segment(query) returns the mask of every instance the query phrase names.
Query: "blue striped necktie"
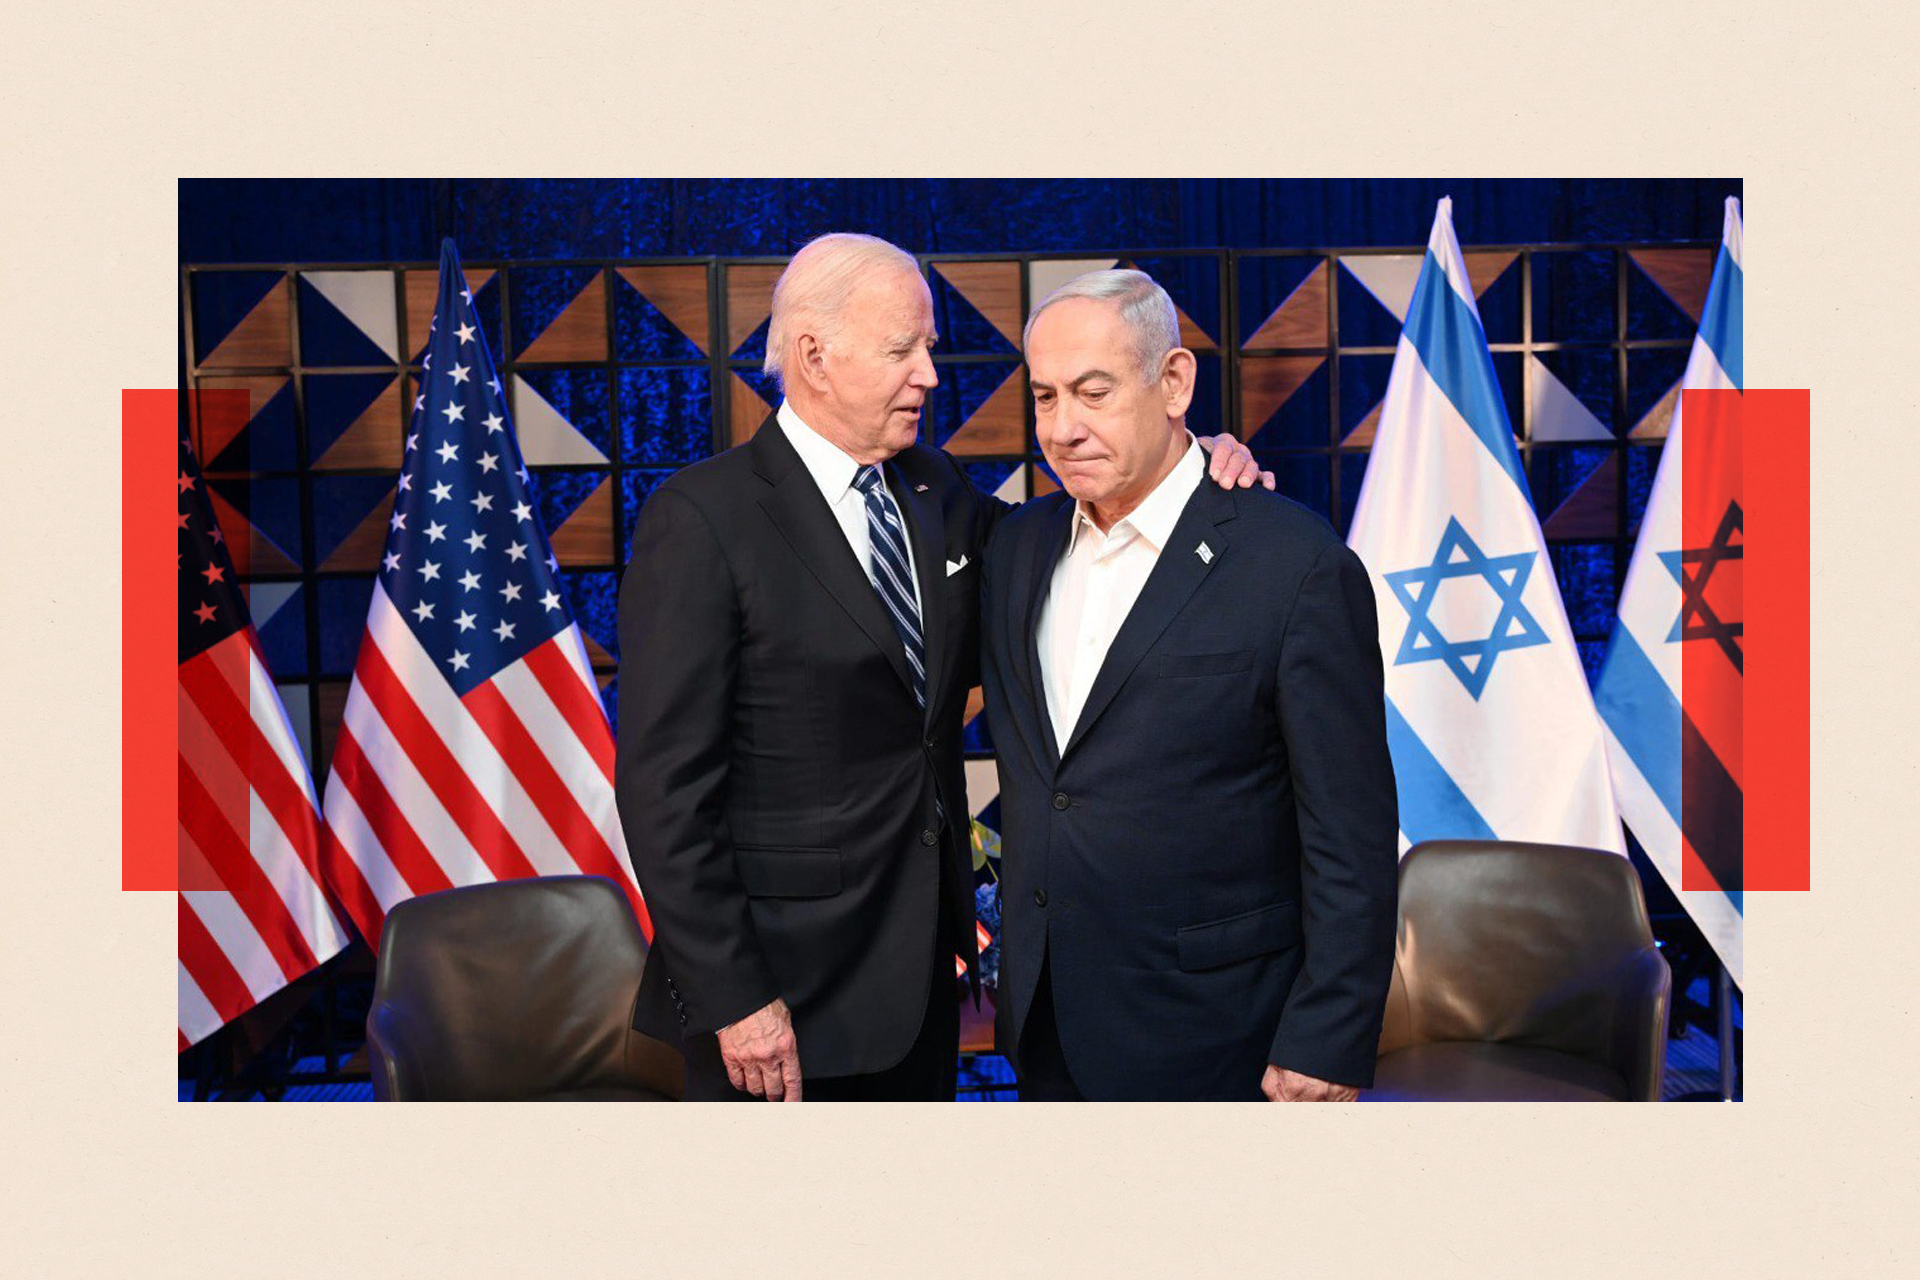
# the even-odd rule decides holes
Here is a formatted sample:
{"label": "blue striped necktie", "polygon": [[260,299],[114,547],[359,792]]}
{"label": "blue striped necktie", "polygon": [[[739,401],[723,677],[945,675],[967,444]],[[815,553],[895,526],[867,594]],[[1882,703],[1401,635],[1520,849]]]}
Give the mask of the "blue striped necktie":
{"label": "blue striped necktie", "polygon": [[921,708],[926,708],[924,653],[920,612],[916,603],[906,546],[906,534],[900,514],[886,488],[877,466],[869,465],[858,469],[852,483],[864,494],[869,536],[872,581],[902,642],[912,677],[912,689]]}

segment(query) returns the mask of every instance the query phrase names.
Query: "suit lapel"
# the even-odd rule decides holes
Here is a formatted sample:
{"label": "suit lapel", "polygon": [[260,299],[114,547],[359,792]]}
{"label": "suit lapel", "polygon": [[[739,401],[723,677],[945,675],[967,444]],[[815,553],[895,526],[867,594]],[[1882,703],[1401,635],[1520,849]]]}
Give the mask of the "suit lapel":
{"label": "suit lapel", "polygon": [[879,596],[861,568],[855,554],[816,485],[774,417],[769,417],[747,446],[754,451],[756,472],[773,486],[759,503],[806,568],[889,661],[911,697],[911,676],[901,642]]}
{"label": "suit lapel", "polygon": [[903,508],[913,549],[920,610],[925,668],[928,724],[932,720],[948,658],[946,651],[945,548],[942,514],[937,496],[928,491],[918,491],[902,477],[896,464],[890,461],[885,467],[893,492]]}
{"label": "suit lapel", "polygon": [[[1145,655],[1229,548],[1222,525],[1234,518],[1233,495],[1204,477],[1199,487],[1189,500],[1138,597],[1111,644],[1067,743],[1060,751],[1064,758],[1082,741]],[[1205,541],[1211,555],[1202,558],[1197,549]]]}
{"label": "suit lapel", "polygon": [[1067,499],[1040,524],[1024,563],[1025,579],[1015,585],[1019,592],[1014,633],[1021,641],[1019,674],[1025,689],[1027,708],[1037,728],[1036,740],[1044,746],[1049,768],[1057,767],[1062,753],[1056,740],[1043,686],[1037,630],[1040,609],[1046,598],[1053,571],[1065,549],[1073,526],[1075,504]]}

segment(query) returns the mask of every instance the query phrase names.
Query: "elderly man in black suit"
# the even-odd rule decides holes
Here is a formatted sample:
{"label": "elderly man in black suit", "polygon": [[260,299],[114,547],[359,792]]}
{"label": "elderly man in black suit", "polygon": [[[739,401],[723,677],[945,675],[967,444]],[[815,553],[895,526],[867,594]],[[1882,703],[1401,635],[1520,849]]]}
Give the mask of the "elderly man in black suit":
{"label": "elderly man in black suit", "polygon": [[[978,575],[988,538],[1006,506],[976,490],[951,456],[917,443],[926,396],[935,386],[933,305],[914,258],[873,237],[837,234],[811,241],[791,261],[774,292],[767,361],[786,398],[748,442],[677,473],[648,499],[638,522],[620,601],[621,662],[616,791],[625,837],[657,931],[634,1015],[635,1028],[684,1047],[689,1099],[952,1099],[957,1055],[956,954],[972,962],[976,943],[960,730],[967,690],[978,682]],[[1251,484],[1256,469],[1243,446],[1230,445],[1213,469],[1220,485]]]}
{"label": "elderly man in black suit", "polygon": [[1183,423],[1196,371],[1165,291],[1137,270],[1085,275],[1048,297],[1030,318],[1024,340],[1040,444],[1066,491],[1029,503],[1003,521],[988,552],[983,611],[984,686],[999,759],[1004,850],[1000,1041],[1018,1065],[1022,1098],[1350,1100],[1371,1081],[1395,941],[1397,802],[1387,748],[1374,597],[1364,567],[1321,517],[1276,494],[1203,485],[1206,457]]}

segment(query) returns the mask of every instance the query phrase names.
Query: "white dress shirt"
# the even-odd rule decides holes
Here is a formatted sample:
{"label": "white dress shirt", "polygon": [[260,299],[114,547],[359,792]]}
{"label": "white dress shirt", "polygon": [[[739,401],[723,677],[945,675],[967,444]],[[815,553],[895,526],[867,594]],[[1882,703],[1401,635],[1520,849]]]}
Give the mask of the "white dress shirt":
{"label": "white dress shirt", "polygon": [[[865,495],[852,483],[861,464],[807,425],[784,398],[777,412],[777,421],[815,482],[868,578],[874,578]],[[915,569],[911,536],[901,538],[907,549],[909,570]],[[910,573],[909,584],[914,593],[916,609],[921,609],[917,577]],[[898,510],[903,526],[908,522],[904,508]]]}
{"label": "white dress shirt", "polygon": [[1078,720],[1096,676],[1117,633],[1137,599],[1190,498],[1207,473],[1205,455],[1189,431],[1189,446],[1174,468],[1136,508],[1103,535],[1086,503],[1077,503],[1067,550],[1053,570],[1049,591],[1041,607],[1036,636],[1044,692],[1057,746],[1064,748]]}

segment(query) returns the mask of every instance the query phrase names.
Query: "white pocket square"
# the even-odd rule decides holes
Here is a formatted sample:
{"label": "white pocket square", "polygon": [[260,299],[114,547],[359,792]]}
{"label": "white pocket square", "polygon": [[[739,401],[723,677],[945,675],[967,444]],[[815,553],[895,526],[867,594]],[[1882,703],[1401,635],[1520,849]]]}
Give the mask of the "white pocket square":
{"label": "white pocket square", "polygon": [[958,572],[968,564],[968,558],[964,553],[958,561],[946,561],[946,575],[951,576]]}

